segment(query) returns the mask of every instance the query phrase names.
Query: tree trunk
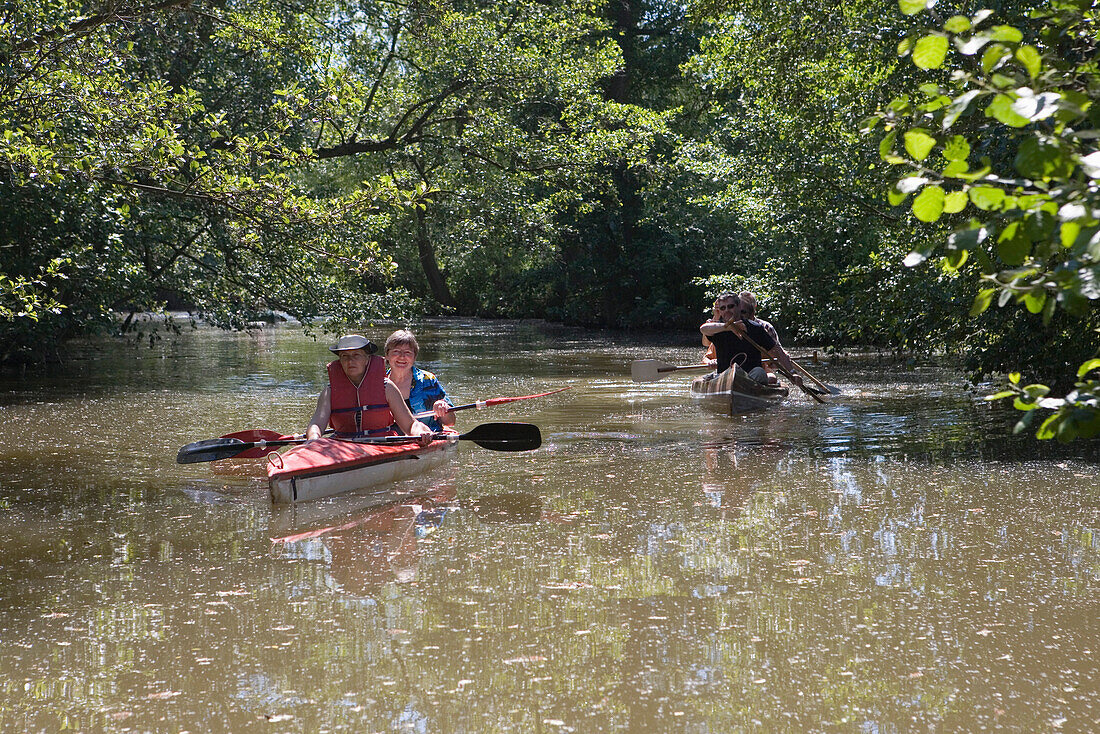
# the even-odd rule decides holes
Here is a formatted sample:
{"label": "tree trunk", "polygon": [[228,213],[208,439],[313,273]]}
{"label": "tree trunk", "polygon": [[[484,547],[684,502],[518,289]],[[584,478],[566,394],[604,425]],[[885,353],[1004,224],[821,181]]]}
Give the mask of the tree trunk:
{"label": "tree trunk", "polygon": [[425,211],[418,208],[416,212],[417,221],[416,238],[417,249],[422,269],[434,299],[440,304],[453,309],[455,304],[445,279],[438,265],[434,248],[429,237]]}

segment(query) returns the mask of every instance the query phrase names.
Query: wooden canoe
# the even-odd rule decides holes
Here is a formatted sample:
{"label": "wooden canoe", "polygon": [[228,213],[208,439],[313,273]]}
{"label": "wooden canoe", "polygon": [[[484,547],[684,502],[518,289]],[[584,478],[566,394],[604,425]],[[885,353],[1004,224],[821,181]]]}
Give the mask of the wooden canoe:
{"label": "wooden canoe", "polygon": [[452,457],[457,447],[457,433],[422,447],[415,443],[395,444],[370,444],[332,438],[320,438],[305,444],[294,446],[280,454],[270,454],[267,470],[272,502],[278,504],[301,502],[357,490],[377,487],[420,474],[441,465]]}
{"label": "wooden canoe", "polygon": [[777,385],[766,385],[756,382],[739,365],[733,364],[731,368],[718,374],[713,373],[695,378],[690,387],[692,397],[711,401],[722,405],[731,415],[765,409],[779,402],[789,394],[788,388]]}

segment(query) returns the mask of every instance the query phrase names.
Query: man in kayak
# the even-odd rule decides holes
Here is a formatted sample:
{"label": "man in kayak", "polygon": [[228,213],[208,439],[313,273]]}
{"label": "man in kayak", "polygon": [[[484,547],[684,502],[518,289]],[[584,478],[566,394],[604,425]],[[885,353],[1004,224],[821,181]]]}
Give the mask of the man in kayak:
{"label": "man in kayak", "polygon": [[716,348],[716,369],[719,373],[729,368],[732,363],[738,363],[751,378],[762,384],[769,383],[768,374],[762,364],[762,356],[770,357],[790,373],[795,384],[801,387],[802,381],[788,355],[759,322],[743,318],[739,295],[732,293],[722,293],[718,298],[715,306],[719,317],[705,322],[699,330]]}
{"label": "man in kayak", "polygon": [[390,435],[394,424],[406,435],[416,436],[421,445],[426,445],[432,441],[432,431],[428,426],[414,418],[396,385],[386,377],[384,358],[374,355],[378,348],[363,336],[353,334],[342,337],[329,349],[339,358],[327,365],[329,383],[320,394],[315,411],[306,432],[306,439],[318,439],[330,424],[336,431],[336,436],[351,438]]}

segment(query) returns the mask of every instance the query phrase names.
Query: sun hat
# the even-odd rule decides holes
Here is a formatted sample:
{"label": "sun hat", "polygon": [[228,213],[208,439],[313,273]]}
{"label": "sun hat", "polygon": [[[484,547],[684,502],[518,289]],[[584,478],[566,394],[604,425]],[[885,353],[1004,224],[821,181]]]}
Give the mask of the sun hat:
{"label": "sun hat", "polygon": [[363,349],[369,354],[374,354],[377,350],[377,346],[368,339],[360,335],[354,334],[348,334],[340,337],[335,344],[330,347],[330,351],[336,354],[342,351],[346,351],[358,349]]}

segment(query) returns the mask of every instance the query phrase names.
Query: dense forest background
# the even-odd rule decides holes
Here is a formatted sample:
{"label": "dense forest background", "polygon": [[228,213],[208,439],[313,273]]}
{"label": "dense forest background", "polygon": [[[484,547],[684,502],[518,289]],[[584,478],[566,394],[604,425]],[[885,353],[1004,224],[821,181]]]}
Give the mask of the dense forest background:
{"label": "dense forest background", "polygon": [[467,2],[456,0],[112,0],[10,0],[0,13],[0,362],[48,359],[66,339],[97,329],[127,330],[135,313],[182,307],[221,327],[240,328],[277,312],[333,323],[445,314],[544,318],[600,328],[693,330],[718,290],[749,288],[789,343],[948,352],[977,374],[1014,372],[1006,392],[1048,438],[1100,432],[1097,380],[1100,285],[1097,11],[1087,0],[1010,0],[982,3],[905,0],[523,0]]}

